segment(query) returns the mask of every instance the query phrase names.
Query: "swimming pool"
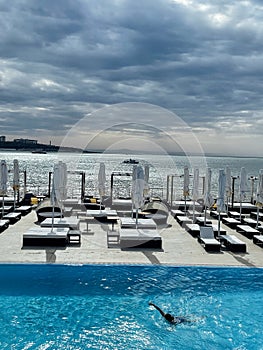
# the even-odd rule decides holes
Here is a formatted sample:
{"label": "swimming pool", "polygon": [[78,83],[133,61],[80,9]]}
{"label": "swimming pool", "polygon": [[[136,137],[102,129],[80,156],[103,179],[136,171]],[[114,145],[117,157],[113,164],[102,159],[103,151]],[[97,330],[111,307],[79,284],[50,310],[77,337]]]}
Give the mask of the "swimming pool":
{"label": "swimming pool", "polygon": [[[249,268],[227,268],[193,267],[107,265],[33,265],[1,264],[0,269],[0,349],[7,349],[149,349],[263,349],[262,315],[263,311],[263,269]],[[189,316],[195,322],[187,324],[171,325],[164,320],[158,311],[148,305],[151,300],[165,311],[177,315]]]}

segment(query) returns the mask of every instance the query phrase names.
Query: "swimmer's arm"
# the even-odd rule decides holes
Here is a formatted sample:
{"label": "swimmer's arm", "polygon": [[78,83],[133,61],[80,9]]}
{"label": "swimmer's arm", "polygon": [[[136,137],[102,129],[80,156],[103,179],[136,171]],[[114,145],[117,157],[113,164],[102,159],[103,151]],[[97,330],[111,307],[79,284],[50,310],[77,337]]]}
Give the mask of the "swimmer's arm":
{"label": "swimmer's arm", "polygon": [[164,318],[165,316],[165,314],[158,306],[151,302],[149,302],[149,305],[155,307],[160,313]]}

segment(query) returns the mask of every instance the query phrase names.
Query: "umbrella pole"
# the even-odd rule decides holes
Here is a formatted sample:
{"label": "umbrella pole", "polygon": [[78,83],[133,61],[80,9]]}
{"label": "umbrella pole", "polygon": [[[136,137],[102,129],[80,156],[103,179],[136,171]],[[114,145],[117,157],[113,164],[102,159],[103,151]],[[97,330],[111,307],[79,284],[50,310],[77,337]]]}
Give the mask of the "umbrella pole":
{"label": "umbrella pole", "polygon": [[193,206],[193,224],[195,220],[195,201],[194,199]]}
{"label": "umbrella pole", "polygon": [[55,213],[54,209],[54,205],[53,203],[52,210],[52,223],[51,227],[52,225],[51,232],[53,232],[54,222],[54,211]]}
{"label": "umbrella pole", "polygon": [[207,212],[207,208],[205,204],[205,212],[204,221],[204,225],[206,225],[206,220]]}
{"label": "umbrella pole", "polygon": [[136,228],[137,230],[138,222],[138,209],[136,209]]}
{"label": "umbrella pole", "polygon": [[256,229],[258,229],[259,217],[259,207],[257,207],[257,220]]}
{"label": "umbrella pole", "polygon": [[16,192],[14,189],[14,211],[16,207]]}
{"label": "umbrella pole", "polygon": [[186,213],[186,196],[184,196],[185,204],[185,208],[184,212]]}
{"label": "umbrella pole", "polygon": [[240,223],[242,220],[242,201],[240,201]]}
{"label": "umbrella pole", "polygon": [[2,206],[2,218],[4,215],[4,195],[3,193]]}
{"label": "umbrella pole", "polygon": [[221,216],[219,211],[218,220],[218,237],[220,234],[220,224]]}

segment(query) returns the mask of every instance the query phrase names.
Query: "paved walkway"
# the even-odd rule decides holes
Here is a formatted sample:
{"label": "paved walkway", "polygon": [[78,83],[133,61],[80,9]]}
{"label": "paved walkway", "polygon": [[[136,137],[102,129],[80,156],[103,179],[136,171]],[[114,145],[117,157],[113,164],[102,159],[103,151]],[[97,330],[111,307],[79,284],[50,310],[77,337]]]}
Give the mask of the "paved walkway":
{"label": "paved walkway", "polygon": [[229,234],[234,234],[247,244],[247,253],[233,253],[223,250],[219,253],[208,253],[204,249],[198,242],[196,238],[194,238],[179,225],[174,218],[170,216],[168,221],[171,226],[160,230],[163,242],[163,251],[147,250],[122,250],[119,248],[107,248],[107,225],[95,224],[89,224],[89,232],[85,232],[86,226],[83,222],[81,226],[82,235],[81,240],[81,246],[69,246],[65,248],[22,248],[22,234],[32,227],[37,227],[36,220],[37,219],[35,211],[32,212],[0,234],[0,263],[49,263],[72,264],[88,264],[92,263],[101,264],[160,264],[183,265],[200,265],[223,266],[250,266],[263,267],[263,249],[255,245],[252,241],[230,229],[222,224]]}

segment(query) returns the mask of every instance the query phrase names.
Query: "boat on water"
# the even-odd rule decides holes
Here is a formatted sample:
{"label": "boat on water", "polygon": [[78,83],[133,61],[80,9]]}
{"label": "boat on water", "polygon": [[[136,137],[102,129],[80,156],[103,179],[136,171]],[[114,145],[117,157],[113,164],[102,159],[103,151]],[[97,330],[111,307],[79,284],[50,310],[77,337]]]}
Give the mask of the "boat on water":
{"label": "boat on water", "polygon": [[122,162],[125,164],[137,164],[140,162],[138,160],[134,159],[130,159],[132,158],[128,159],[127,159]]}
{"label": "boat on water", "polygon": [[47,154],[47,152],[43,150],[35,150],[30,153],[37,154]]}

